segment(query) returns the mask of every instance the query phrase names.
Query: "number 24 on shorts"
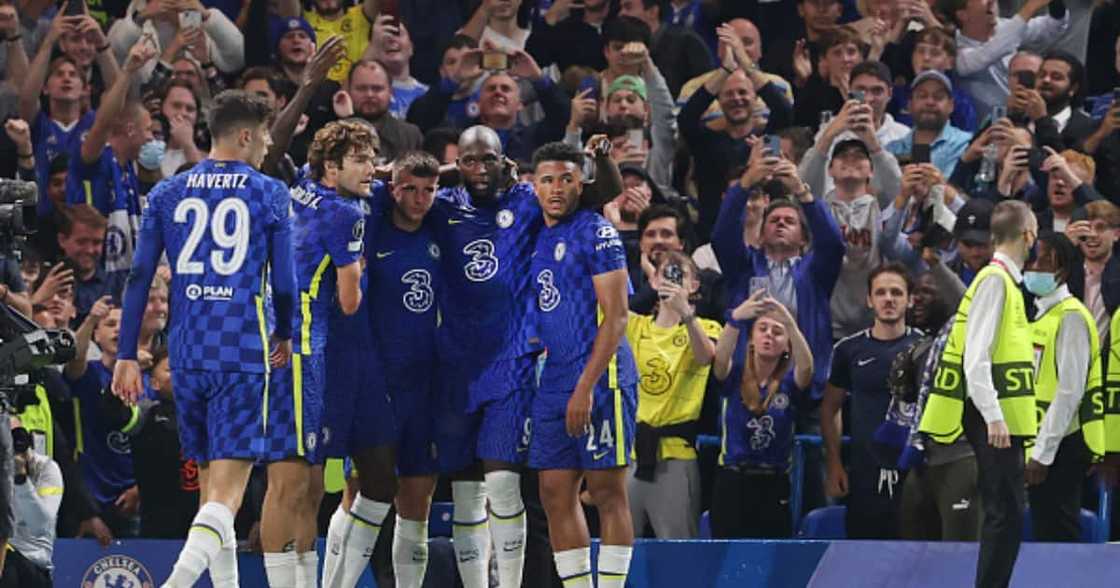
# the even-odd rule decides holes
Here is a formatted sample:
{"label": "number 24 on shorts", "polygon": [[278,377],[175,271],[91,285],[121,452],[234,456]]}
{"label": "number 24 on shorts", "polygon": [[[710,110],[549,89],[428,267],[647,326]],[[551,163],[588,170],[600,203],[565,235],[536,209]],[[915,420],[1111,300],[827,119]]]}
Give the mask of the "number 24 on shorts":
{"label": "number 24 on shorts", "polygon": [[[589,452],[597,452],[602,447],[609,449],[613,449],[615,441],[611,429],[611,423],[610,419],[604,419],[599,429],[599,433],[597,436],[594,423],[590,423],[587,437],[586,450]],[[596,454],[594,459],[599,459],[605,456],[607,452],[599,452],[602,454]]]}

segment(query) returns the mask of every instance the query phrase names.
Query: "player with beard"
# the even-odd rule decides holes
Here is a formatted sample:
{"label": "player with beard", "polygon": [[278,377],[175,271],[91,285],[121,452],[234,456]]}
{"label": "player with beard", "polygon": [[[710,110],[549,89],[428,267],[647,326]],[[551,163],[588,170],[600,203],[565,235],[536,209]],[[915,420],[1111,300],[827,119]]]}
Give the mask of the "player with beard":
{"label": "player with beard", "polygon": [[379,0],[364,0],[357,5],[341,0],[313,0],[310,4],[310,9],[302,12],[299,0],[280,0],[277,7],[277,13],[282,19],[303,18],[315,32],[310,36],[324,40],[337,36],[341,37],[345,47],[345,56],[334,65],[329,74],[329,79],[336,82],[344,81],[352,63],[360,59],[370,41],[372,25],[378,17],[381,3]]}
{"label": "player with beard", "polygon": [[[309,173],[292,188],[293,255],[302,311],[295,313],[292,368],[276,377],[278,393],[268,397],[269,412],[278,415],[293,414],[296,449],[292,458],[269,466],[270,489],[265,498],[265,509],[290,514],[279,520],[262,519],[262,544],[270,585],[282,585],[293,579],[298,586],[315,586],[318,575],[318,557],[314,547],[319,506],[324,492],[322,466],[326,453],[335,458],[353,454],[366,482],[350,510],[351,519],[357,519],[348,549],[371,550],[393,496],[392,457],[382,448],[391,444],[393,428],[385,395],[365,395],[361,413],[369,430],[360,451],[354,451],[356,444],[324,418],[325,398],[330,389],[332,406],[342,404],[370,388],[371,378],[361,370],[372,363],[366,355],[352,355],[373,348],[352,334],[366,332],[335,316],[357,314],[362,298],[361,282],[365,216],[361,199],[370,193],[377,150],[376,136],[368,126],[356,121],[337,121],[317,131],[308,154]],[[323,578],[331,583],[337,570],[327,565]],[[347,341],[349,350],[341,355],[333,343]],[[372,484],[388,478],[389,484]]]}
{"label": "player with beard", "polygon": [[[441,362],[436,395],[436,437],[440,471],[451,474],[454,509],[453,539],[460,573],[466,588],[488,587],[488,567],[491,540],[498,550],[499,584],[504,588],[521,585],[526,533],[525,505],[521,497],[519,468],[527,448],[526,403],[533,387],[536,349],[530,344],[526,316],[532,286],[528,268],[535,237],[543,225],[540,208],[531,184],[511,184],[516,175],[512,162],[503,156],[499,135],[489,127],[477,126],[465,130],[459,140],[458,168],[464,185],[440,190],[428,216],[440,251],[443,288],[437,295],[441,319],[437,335],[437,351]],[[595,158],[598,165],[613,166],[604,151]],[[486,506],[488,500],[496,523],[491,527]],[[603,202],[586,202],[587,207],[599,206]]]}
{"label": "player with beard", "polygon": [[[906,314],[911,301],[912,281],[906,268],[897,263],[877,267],[868,278],[867,304],[873,311],[875,319],[872,327],[839,341],[833,351],[831,374],[821,408],[821,429],[828,455],[827,493],[832,497],[848,496],[847,513],[848,537],[890,539],[898,536],[897,516],[901,490],[898,470],[881,467],[871,450],[875,431],[882,422],[891,397],[887,383],[892,364],[896,355],[910,346],[922,334],[906,325]],[[846,471],[841,461],[840,446],[842,405],[849,394],[851,450],[849,467]]]}

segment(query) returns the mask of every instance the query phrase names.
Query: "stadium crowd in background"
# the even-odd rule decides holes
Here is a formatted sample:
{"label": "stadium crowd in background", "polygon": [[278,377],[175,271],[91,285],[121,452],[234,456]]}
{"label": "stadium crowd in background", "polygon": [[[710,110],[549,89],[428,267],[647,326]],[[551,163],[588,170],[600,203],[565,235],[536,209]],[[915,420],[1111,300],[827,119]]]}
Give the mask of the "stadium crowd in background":
{"label": "stadium crowd in background", "polygon": [[[453,502],[456,563],[465,587],[489,587],[491,557],[501,587],[561,585],[623,586],[635,538],[789,538],[793,435],[822,435],[824,450],[806,456],[804,509],[843,503],[849,538],[983,541],[977,585],[1007,586],[1025,516],[1039,541],[1078,541],[1080,508],[1094,508],[1097,479],[1114,485],[1120,468],[1120,6],[1115,0],[223,0],[0,0],[0,176],[38,184],[37,228],[16,259],[0,258],[0,300],[45,327],[74,330],[79,357],[46,375],[15,416],[15,526],[2,585],[49,586],[54,537],[189,538],[171,583],[186,585],[209,565],[216,584],[238,581],[228,555],[238,548],[263,552],[272,586],[317,586],[316,537],[327,536],[323,585],[352,586],[372,555],[378,581],[419,587],[429,559],[427,511],[433,500]],[[240,389],[269,372],[273,395],[221,406],[228,420],[196,414],[207,401],[193,388]],[[603,545],[596,568],[590,560],[588,523]],[[720,446],[697,446],[698,436],[716,436]],[[244,438],[264,418],[271,430]]]}

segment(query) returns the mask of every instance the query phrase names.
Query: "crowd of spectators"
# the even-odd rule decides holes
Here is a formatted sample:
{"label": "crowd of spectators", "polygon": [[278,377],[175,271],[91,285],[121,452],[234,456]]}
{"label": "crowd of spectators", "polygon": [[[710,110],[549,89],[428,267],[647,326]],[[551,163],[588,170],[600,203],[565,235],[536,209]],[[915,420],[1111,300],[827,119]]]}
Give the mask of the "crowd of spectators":
{"label": "crowd of spectators", "polygon": [[[282,116],[299,118],[287,152],[268,155],[281,176],[304,164],[311,137],[329,121],[354,117],[370,122],[380,135],[380,165],[420,148],[447,164],[456,162],[458,132],[477,123],[496,130],[507,156],[526,166],[537,146],[559,139],[580,146],[594,134],[606,134],[624,187],[601,211],[626,242],[632,288],[629,336],[641,376],[637,465],[630,495],[639,533],[666,538],[696,537],[700,512],[710,505],[713,534],[725,537],[789,537],[789,467],[793,433],[824,434],[828,457],[809,460],[806,501],[810,507],[841,499],[866,524],[847,527],[853,537],[975,538],[978,512],[946,511],[935,491],[939,468],[951,468],[966,511],[975,493],[975,459],[966,443],[938,448],[910,474],[884,455],[877,432],[901,390],[922,387],[930,343],[949,321],[965,289],[992,257],[990,220],[994,204],[1011,198],[1029,204],[1043,233],[1065,233],[1078,255],[1062,279],[1091,312],[1107,364],[1120,293],[1120,5],[1112,0],[367,0],[355,4],[342,0],[135,0],[131,2],[0,0],[0,111],[0,174],[39,184],[38,232],[24,244],[22,257],[0,263],[0,300],[47,327],[75,330],[80,356],[48,378],[19,416],[33,443],[18,467],[44,500],[34,516],[56,519],[58,537],[182,537],[197,505],[197,469],[178,454],[165,337],[170,269],[163,266],[145,313],[140,353],[154,393],[138,407],[124,406],[107,393],[115,359],[121,294],[146,193],[153,185],[207,157],[207,103],[224,88],[241,88],[265,97]],[[30,564],[50,573],[49,546],[32,539],[12,542]],[[693,447],[697,434],[720,435],[717,464]],[[911,383],[893,381],[892,363],[914,366]],[[665,280],[669,265],[684,272],[674,287]],[[242,512],[248,541],[254,514]]]}

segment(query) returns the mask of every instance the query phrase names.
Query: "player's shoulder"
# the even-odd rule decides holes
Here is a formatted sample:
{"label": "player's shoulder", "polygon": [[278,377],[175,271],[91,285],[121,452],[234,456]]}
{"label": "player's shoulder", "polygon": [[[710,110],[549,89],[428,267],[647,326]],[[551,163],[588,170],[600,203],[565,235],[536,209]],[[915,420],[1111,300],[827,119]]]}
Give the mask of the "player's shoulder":
{"label": "player's shoulder", "polygon": [[571,231],[581,238],[598,243],[607,242],[617,240],[621,246],[620,234],[617,230],[606,218],[594,211],[583,209],[578,209],[574,212],[570,223]]}
{"label": "player's shoulder", "polygon": [[152,187],[147,195],[147,201],[150,206],[157,208],[180,195],[183,194],[187,184],[186,182],[187,174],[178,174],[162,180]]}

